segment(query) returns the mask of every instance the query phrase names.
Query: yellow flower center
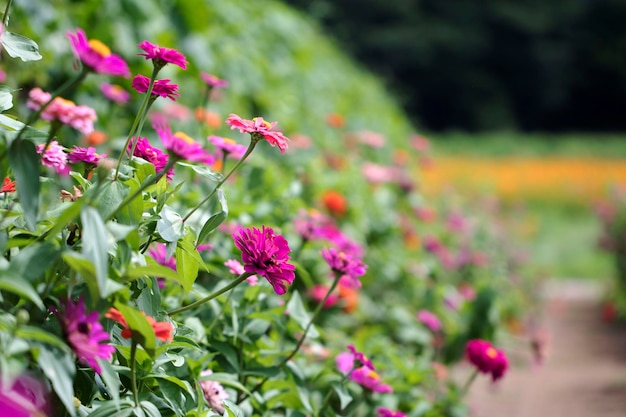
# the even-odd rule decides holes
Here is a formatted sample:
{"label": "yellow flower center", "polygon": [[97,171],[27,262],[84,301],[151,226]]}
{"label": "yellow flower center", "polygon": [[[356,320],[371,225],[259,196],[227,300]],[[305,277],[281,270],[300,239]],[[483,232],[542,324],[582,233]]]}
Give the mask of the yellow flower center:
{"label": "yellow flower center", "polygon": [[88,43],[91,49],[98,53],[102,58],[107,57],[111,55],[111,51],[105,44],[100,41],[96,39],[92,39],[88,41]]}
{"label": "yellow flower center", "polygon": [[376,380],[380,379],[380,376],[374,371],[370,370],[368,373],[368,377],[369,377]]}
{"label": "yellow flower center", "polygon": [[262,122],[264,126],[268,127],[266,128],[271,128],[271,123],[259,117],[256,117],[252,120],[256,122],[257,120],[261,119]]}
{"label": "yellow flower center", "polygon": [[493,359],[497,356],[497,352],[493,347],[489,347],[486,351],[486,355],[490,358]]}
{"label": "yellow flower center", "polygon": [[111,85],[111,89],[114,93],[118,94],[124,92],[124,88],[118,85]]}
{"label": "yellow flower center", "polygon": [[195,141],[191,137],[184,133],[179,131],[174,134],[174,136],[185,141],[186,142],[190,144],[193,144]]}
{"label": "yellow flower center", "polygon": [[236,144],[236,141],[233,140],[229,138],[223,137],[224,142],[230,144]]}

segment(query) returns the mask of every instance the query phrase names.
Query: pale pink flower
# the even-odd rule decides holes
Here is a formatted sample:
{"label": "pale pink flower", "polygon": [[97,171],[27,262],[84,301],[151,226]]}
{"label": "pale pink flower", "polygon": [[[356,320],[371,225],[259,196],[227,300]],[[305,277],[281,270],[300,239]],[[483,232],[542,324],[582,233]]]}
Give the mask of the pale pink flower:
{"label": "pale pink flower", "polygon": [[[224,265],[229,268],[229,272],[236,275],[242,275],[245,271],[243,265],[238,261],[234,259],[230,259],[226,261],[225,260]],[[255,274],[246,279],[248,283],[252,286],[258,285],[258,278]]]}
{"label": "pale pink flower", "polygon": [[230,114],[226,121],[226,124],[230,125],[232,130],[237,129],[242,133],[249,133],[254,141],[258,141],[264,138],[269,143],[273,146],[277,146],[283,154],[287,148],[289,139],[280,132],[272,130],[277,124],[277,122],[267,122],[261,117],[256,117],[251,120],[243,119],[239,116],[235,114]]}
{"label": "pale pink flower", "polygon": [[102,92],[106,99],[116,103],[123,104],[129,101],[131,96],[129,92],[119,85],[107,83],[102,83],[100,86],[100,91]]}
{"label": "pale pink flower", "polygon": [[[224,400],[228,399],[230,397],[221,384],[215,381],[205,380],[200,380],[199,383],[202,390],[205,399],[211,408],[216,412],[222,414],[225,410],[222,404]],[[201,372],[200,376],[207,376],[212,374],[212,370],[206,370]]]}
{"label": "pale pink flower", "polygon": [[42,161],[42,165],[54,168],[57,173],[61,175],[69,175],[70,168],[69,170],[67,155],[64,151],[62,146],[59,145],[57,141],[51,141],[44,153],[44,144],[37,145],[36,150],[41,155],[43,151]]}
{"label": "pale pink flower", "polygon": [[417,314],[417,319],[432,331],[437,333],[442,327],[440,319],[433,313],[427,310],[420,310]]}
{"label": "pale pink flower", "polygon": [[205,72],[201,72],[200,75],[204,82],[209,86],[213,88],[221,88],[226,87],[229,85],[228,81],[221,79],[214,75]]}

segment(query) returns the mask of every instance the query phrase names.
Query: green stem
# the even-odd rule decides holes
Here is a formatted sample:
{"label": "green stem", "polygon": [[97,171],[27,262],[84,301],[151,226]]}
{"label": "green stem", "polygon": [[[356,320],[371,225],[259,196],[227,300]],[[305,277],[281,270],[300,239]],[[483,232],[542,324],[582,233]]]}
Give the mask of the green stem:
{"label": "green stem", "polygon": [[137,343],[133,340],[131,344],[130,360],[131,382],[131,388],[136,408],[140,406],[138,394],[136,376],[136,357]]}
{"label": "green stem", "polygon": [[10,9],[12,4],[12,0],[8,0],[5,9],[2,21],[2,25],[3,25],[5,29],[8,24],[9,16]]}
{"label": "green stem", "polygon": [[[329,389],[328,392],[320,406],[319,410],[316,414],[316,416],[321,416],[323,411],[324,411],[327,406],[334,391]],[[342,379],[339,383],[339,385],[344,385],[350,376],[353,372],[355,368],[352,368],[348,373],[344,375]]]}
{"label": "green stem", "polygon": [[245,272],[242,274],[229,284],[217,291],[197,301],[185,306],[172,310],[166,314],[170,316],[183,312],[196,307],[209,301],[221,295],[237,286],[247,278],[253,275],[252,273]]}
{"label": "green stem", "polygon": [[131,194],[124,198],[120,204],[113,213],[111,213],[107,219],[107,221],[113,219],[118,212],[125,206],[138,196],[148,187],[156,183],[176,164],[177,160],[171,157],[167,165],[158,173],[153,177],[151,176],[145,179],[138,189]]}
{"label": "green stem", "polygon": [[[310,320],[305,328],[303,333],[292,352],[284,359],[281,362],[277,367],[281,368],[295,356],[298,352],[305,340],[308,332],[319,314],[323,308],[327,300],[338,284],[341,277],[340,274],[335,273],[335,278],[331,286],[325,296],[322,300],[317,306]],[[250,395],[260,389],[269,378],[270,377],[266,377],[257,384],[257,385],[250,390]],[[247,399],[246,395],[243,399]]]}
{"label": "green stem", "polygon": [[185,215],[182,219],[183,223],[204,204],[212,197],[214,196],[217,191],[228,179],[242,164],[252,152],[256,145],[257,141],[252,139],[250,144],[244,154],[231,170],[217,184],[214,189],[210,192],[208,196],[201,201]]}
{"label": "green stem", "polygon": [[[120,167],[129,144],[138,126],[142,126],[150,106],[149,104],[157,74],[159,70],[157,67],[154,67],[150,80],[150,82],[139,110],[132,124],[123,148],[118,159],[114,177],[114,181],[118,179]],[[137,141],[134,142],[133,152],[135,146]]]}
{"label": "green stem", "polygon": [[[214,319],[212,321],[206,328],[206,333],[209,334],[214,326],[222,316],[224,312],[224,309],[221,309]],[[226,303],[230,302],[231,298],[232,298],[233,292],[230,292],[226,301]]]}
{"label": "green stem", "polygon": [[474,380],[475,380],[479,373],[479,369],[476,369],[470,376],[466,382],[463,386],[460,391],[460,399],[462,399],[467,393]]}

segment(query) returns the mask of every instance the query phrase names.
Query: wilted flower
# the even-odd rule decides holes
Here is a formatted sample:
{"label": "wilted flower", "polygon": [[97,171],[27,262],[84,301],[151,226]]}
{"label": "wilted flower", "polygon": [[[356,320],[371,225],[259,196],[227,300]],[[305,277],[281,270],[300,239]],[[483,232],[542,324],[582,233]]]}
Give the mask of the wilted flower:
{"label": "wilted flower", "polygon": [[57,141],[51,141],[44,153],[44,144],[37,145],[36,149],[39,154],[43,153],[42,160],[42,165],[54,168],[57,173],[61,175],[69,175],[69,168],[67,164],[67,154],[63,151],[63,147],[59,145]]}
{"label": "wilted flower", "polygon": [[417,319],[431,330],[431,331],[436,332],[440,330],[442,326],[439,318],[433,313],[427,310],[420,310],[417,314]]}
{"label": "wilted flower", "polygon": [[120,86],[115,84],[105,83],[100,84],[100,91],[102,92],[106,99],[116,103],[123,104],[129,101],[131,96],[129,92],[124,89]]}
{"label": "wilted flower", "polygon": [[263,226],[261,230],[254,228],[241,228],[232,236],[236,247],[242,251],[242,260],[245,272],[261,275],[265,277],[273,287],[275,292],[280,295],[285,293],[289,284],[290,286],[295,277],[295,266],[288,263],[290,249],[287,241],[283,236],[274,234],[273,228]]}
{"label": "wilted flower", "polygon": [[[149,316],[142,312],[150,325],[152,326],[156,337],[164,342],[169,342],[173,340],[174,326],[168,322],[157,322],[153,317]],[[123,327],[121,334],[122,337],[127,339],[132,337],[132,331],[128,326],[126,320],[123,316],[120,311],[114,308],[110,308],[105,317],[112,319]]]}
{"label": "wilted flower", "polygon": [[267,122],[261,117],[256,117],[251,120],[243,119],[239,116],[235,114],[230,114],[226,121],[226,124],[230,125],[232,130],[237,129],[242,133],[249,133],[251,136],[253,141],[257,141],[264,139],[273,146],[277,146],[283,154],[288,146],[288,138],[286,137],[280,132],[271,130],[277,125],[277,122]]}
{"label": "wilted flower", "polygon": [[487,341],[479,339],[474,339],[467,342],[465,353],[468,360],[476,367],[479,372],[487,374],[491,374],[493,381],[500,379],[504,374],[508,368],[508,360],[503,351],[496,349]]}
{"label": "wilted flower", "polygon": [[341,275],[342,283],[356,288],[360,288],[361,284],[358,278],[366,273],[367,267],[360,259],[355,258],[351,255],[337,250],[333,248],[326,248],[321,251],[322,255],[327,263],[333,271]]}
{"label": "wilted flower", "polygon": [[97,360],[102,359],[110,360],[115,349],[113,345],[107,343],[109,339],[109,334],[105,332],[99,321],[99,312],[93,311],[87,315],[85,305],[82,298],[75,302],[69,300],[67,301],[62,321],[64,332],[69,343],[80,362],[87,364],[93,368],[98,373],[103,372]]}
{"label": "wilted flower", "polygon": [[151,43],[146,40],[137,45],[146,52],[138,55],[143,56],[148,60],[152,60],[155,67],[160,68],[169,63],[176,65],[185,70],[187,66],[186,58],[182,53],[175,49],[161,47]]}
{"label": "wilted flower", "polygon": [[[154,96],[160,96],[164,98],[168,98],[173,101],[176,101],[175,97],[181,96],[177,93],[179,88],[177,84],[170,84],[171,79],[164,79],[160,80],[155,80],[151,94]],[[147,93],[150,83],[150,78],[143,75],[136,75],[133,79],[131,85],[135,90],[141,93]]]}
{"label": "wilted flower", "polygon": [[72,46],[74,52],[85,67],[97,73],[127,77],[130,75],[128,67],[125,61],[119,56],[111,53],[110,49],[100,41],[95,39],[88,40],[83,29],[77,29],[75,33],[69,32],[67,34]]}
{"label": "wilted flower", "polygon": [[[220,413],[224,413],[225,409],[222,405],[223,401],[229,398],[228,394],[220,383],[215,381],[205,380],[200,380],[199,383],[203,392],[204,397],[209,405],[215,412]],[[206,370],[201,372],[200,376],[207,376],[212,374],[212,370]]]}
{"label": "wilted flower", "polygon": [[205,72],[201,72],[200,75],[204,82],[209,86],[213,88],[223,87],[227,87],[229,85],[228,81],[221,79],[214,75]]}

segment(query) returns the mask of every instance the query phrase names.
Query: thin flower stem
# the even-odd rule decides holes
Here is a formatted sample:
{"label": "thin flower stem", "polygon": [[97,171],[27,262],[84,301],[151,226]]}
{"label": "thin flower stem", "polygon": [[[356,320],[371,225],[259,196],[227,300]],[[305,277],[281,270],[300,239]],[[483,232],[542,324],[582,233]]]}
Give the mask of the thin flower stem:
{"label": "thin flower stem", "polygon": [[201,201],[185,215],[182,219],[183,223],[204,204],[212,197],[214,196],[217,191],[228,179],[242,164],[252,152],[256,145],[257,141],[252,139],[250,144],[244,154],[231,170],[217,184],[214,189],[210,192],[208,196]]}
{"label": "thin flower stem", "polygon": [[52,93],[50,99],[39,108],[38,110],[31,114],[24,124],[24,126],[18,133],[15,140],[19,140],[29,126],[38,120],[38,119],[43,112],[54,100],[56,98],[63,94],[71,88],[78,84],[86,77],[89,72],[89,69],[83,66],[81,70],[77,75],[77,76],[68,80],[60,87],[56,91]]}
{"label": "thin flower stem", "polygon": [[119,156],[115,172],[114,181],[118,178],[121,165],[125,154],[133,135],[139,126],[142,126],[150,106],[148,103],[150,100],[155,81],[159,70],[156,66],[153,70],[148,88],[145,94],[144,98],[131,127],[123,148]]}
{"label": "thin flower stem", "polygon": [[140,406],[138,394],[136,376],[136,357],[137,343],[133,340],[131,344],[130,360],[131,382],[131,388],[136,408]]}
{"label": "thin flower stem", "polygon": [[466,382],[463,386],[460,391],[460,398],[463,398],[467,393],[474,380],[475,380],[479,373],[479,369],[476,369],[470,376]]}
{"label": "thin flower stem", "polygon": [[[305,328],[303,333],[292,352],[284,359],[281,362],[276,368],[281,368],[291,360],[298,352],[305,340],[308,332],[319,314],[324,306],[329,297],[334,290],[338,284],[341,277],[341,275],[335,273],[335,278],[331,286],[326,294],[322,300],[317,306],[313,313],[312,317]],[[251,394],[259,390],[270,377],[266,377],[250,390],[250,394]],[[242,400],[247,398],[246,395]]]}
{"label": "thin flower stem", "polygon": [[[316,416],[321,416],[323,411],[324,411],[327,406],[334,391],[335,390],[328,390],[328,392],[323,401],[317,413],[316,412]],[[344,375],[342,379],[339,383],[341,385],[345,384],[345,383],[353,372],[355,368],[353,367],[348,373]]]}
{"label": "thin flower stem", "polygon": [[164,168],[158,173],[153,177],[152,176],[145,179],[138,189],[131,194],[124,198],[118,207],[109,216],[106,220],[111,220],[120,210],[138,196],[148,187],[156,183],[174,166],[177,161],[176,159],[172,158]]}
{"label": "thin flower stem", "polygon": [[[214,326],[222,316],[224,312],[224,309],[221,309],[214,319],[212,321],[206,328],[206,333],[209,334]],[[228,297],[225,303],[229,303],[232,297],[233,293],[234,292],[229,292]]]}
{"label": "thin flower stem", "polygon": [[2,24],[6,29],[6,27],[8,24],[9,18],[9,14],[12,3],[12,0],[8,0],[7,3],[2,20]]}
{"label": "thin flower stem", "polygon": [[229,284],[217,291],[197,301],[185,306],[172,310],[167,313],[170,316],[183,312],[196,307],[209,301],[219,296],[232,289],[241,283],[247,278],[254,274],[246,272],[242,274]]}

